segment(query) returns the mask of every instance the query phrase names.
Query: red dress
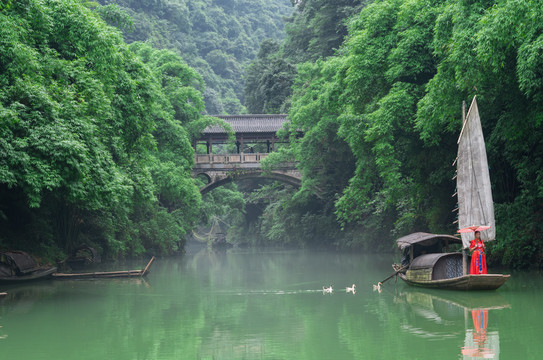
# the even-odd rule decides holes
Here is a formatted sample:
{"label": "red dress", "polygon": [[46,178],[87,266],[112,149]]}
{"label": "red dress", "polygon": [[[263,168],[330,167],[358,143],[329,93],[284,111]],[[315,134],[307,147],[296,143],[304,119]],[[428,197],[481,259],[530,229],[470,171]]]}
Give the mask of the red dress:
{"label": "red dress", "polygon": [[473,249],[470,268],[470,274],[487,274],[487,270],[486,259],[484,252],[485,247],[482,241],[477,242],[473,239],[470,244],[470,249]]}

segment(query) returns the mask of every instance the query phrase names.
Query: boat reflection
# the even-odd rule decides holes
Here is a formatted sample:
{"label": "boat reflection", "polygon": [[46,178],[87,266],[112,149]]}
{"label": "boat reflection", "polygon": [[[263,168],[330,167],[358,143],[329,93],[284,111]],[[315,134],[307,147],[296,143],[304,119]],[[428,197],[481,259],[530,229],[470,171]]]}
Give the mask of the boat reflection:
{"label": "boat reflection", "polygon": [[419,289],[404,289],[395,296],[396,302],[405,305],[408,310],[408,319],[403,326],[404,330],[416,336],[433,339],[464,339],[460,352],[463,359],[499,359],[500,350],[499,339],[499,333],[496,329],[496,324],[492,324],[492,331],[488,331],[489,319],[489,314],[500,309],[510,308],[510,304],[498,293],[464,293],[444,291],[435,291]]}

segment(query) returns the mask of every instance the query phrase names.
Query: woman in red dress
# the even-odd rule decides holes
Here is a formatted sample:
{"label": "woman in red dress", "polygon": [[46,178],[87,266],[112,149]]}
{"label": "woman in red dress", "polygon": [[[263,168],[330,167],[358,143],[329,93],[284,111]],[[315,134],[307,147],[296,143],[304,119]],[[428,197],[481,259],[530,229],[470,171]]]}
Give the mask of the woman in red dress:
{"label": "woman in red dress", "polygon": [[480,232],[476,230],[475,235],[475,239],[471,241],[470,246],[470,250],[472,253],[471,263],[470,270],[470,274],[487,274],[487,270],[486,259],[484,251],[485,251],[485,247],[484,243],[480,238]]}

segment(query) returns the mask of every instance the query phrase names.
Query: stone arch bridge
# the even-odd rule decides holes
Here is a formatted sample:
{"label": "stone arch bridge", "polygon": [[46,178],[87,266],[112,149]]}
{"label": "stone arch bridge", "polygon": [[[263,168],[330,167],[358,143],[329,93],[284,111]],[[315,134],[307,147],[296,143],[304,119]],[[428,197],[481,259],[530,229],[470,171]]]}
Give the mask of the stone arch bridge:
{"label": "stone arch bridge", "polygon": [[207,185],[200,189],[202,195],[217,187],[236,180],[258,177],[272,179],[296,186],[301,184],[301,175],[294,163],[288,163],[268,172],[263,171],[260,161],[282,144],[276,134],[287,120],[287,115],[241,115],[217,116],[230,124],[235,132],[236,139],[235,148],[228,147],[228,134],[221,126],[211,126],[205,129],[201,136],[194,145],[196,150],[193,176],[203,176],[207,181]]}

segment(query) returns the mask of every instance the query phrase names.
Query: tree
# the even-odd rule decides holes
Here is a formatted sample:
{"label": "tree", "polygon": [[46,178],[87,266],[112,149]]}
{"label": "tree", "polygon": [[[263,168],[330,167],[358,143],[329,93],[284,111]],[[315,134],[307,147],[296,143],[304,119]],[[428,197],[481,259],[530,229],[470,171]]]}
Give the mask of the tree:
{"label": "tree", "polygon": [[286,101],[291,95],[291,88],[296,72],[295,66],[286,61],[279,50],[279,42],[270,39],[262,42],[257,58],[248,68],[246,74],[245,96],[247,108],[250,113],[260,114],[271,113],[281,113],[287,110],[285,105]]}
{"label": "tree", "polygon": [[[294,87],[290,115],[294,129],[299,128],[310,134],[332,122],[340,124],[337,134],[348,144],[356,163],[354,174],[336,202],[338,219],[346,224],[358,224],[363,227],[366,243],[392,245],[394,238],[408,232],[424,230],[453,232],[454,185],[452,181],[454,170],[451,166],[456,155],[456,141],[461,125],[461,101],[477,93],[487,145],[498,227],[499,240],[492,245],[490,258],[512,266],[524,266],[540,262],[542,250],[540,220],[540,199],[541,103],[540,45],[541,21],[532,21],[543,17],[540,7],[530,2],[484,2],[465,3],[453,1],[434,2],[423,0],[410,1],[386,0],[366,6],[350,25],[348,39],[334,57],[309,65],[301,66]],[[322,155],[317,148],[297,152],[304,140],[295,143],[292,150],[303,166],[312,158],[319,159]],[[310,171],[304,175],[304,183],[317,183],[320,176]],[[515,235],[504,229],[521,228]]]}
{"label": "tree", "polygon": [[294,2],[296,10],[291,17],[287,19],[286,32],[287,34],[284,45],[284,53],[290,59],[298,63],[327,57],[333,55],[336,50],[340,48],[348,31],[348,22],[350,17],[359,13],[367,1],[357,0],[341,0],[332,2],[324,0],[303,0]]}
{"label": "tree", "polygon": [[[37,251],[50,256],[58,255],[83,241],[89,242],[113,255],[140,254],[147,250],[169,252],[178,250],[182,244],[185,232],[193,226],[200,199],[198,190],[191,177],[193,154],[188,128],[201,121],[200,113],[203,108],[201,78],[177,57],[163,51],[151,67],[125,45],[118,30],[108,26],[97,14],[76,1],[42,1],[26,0],[18,2],[0,13],[0,23],[6,30],[0,42],[0,120],[0,209],[3,232],[0,237],[3,246]],[[146,49],[150,58],[157,54],[151,49]]]}
{"label": "tree", "polygon": [[[267,38],[281,39],[284,35],[282,17],[290,14],[292,10],[289,0],[270,1],[260,0],[240,0],[218,1],[190,0],[148,1],[132,0],[116,0],[112,2],[133,19],[133,29],[122,30],[128,43],[136,41],[149,42],[155,47],[172,50],[183,57],[186,62],[200,73],[208,90],[205,98],[207,114],[234,113],[245,113],[244,84],[243,70],[256,56],[260,42]],[[109,11],[99,10],[105,14],[111,14],[111,1],[100,1]]]}

